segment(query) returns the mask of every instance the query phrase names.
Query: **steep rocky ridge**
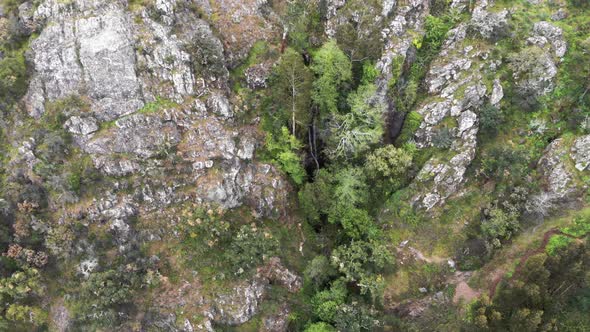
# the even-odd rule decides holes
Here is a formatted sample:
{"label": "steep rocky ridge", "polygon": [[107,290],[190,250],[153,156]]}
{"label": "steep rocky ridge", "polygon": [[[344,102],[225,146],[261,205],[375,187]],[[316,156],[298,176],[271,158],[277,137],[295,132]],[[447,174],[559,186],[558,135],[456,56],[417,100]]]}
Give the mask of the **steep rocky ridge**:
{"label": "steep rocky ridge", "polygon": [[[10,203],[0,198],[0,218],[16,220],[9,235],[24,246],[31,232],[40,238],[33,245],[46,250],[62,266],[53,272],[87,285],[113,264],[126,276],[141,275],[140,297],[114,311],[121,322],[119,330],[207,331],[256,328],[272,332],[304,327],[297,314],[310,322],[318,320],[317,307],[301,309],[313,292],[327,292],[337,279],[316,284],[307,265],[314,255],[326,255],[327,278],[343,278],[344,264],[333,264],[335,249],[348,240],[345,222],[331,220],[326,224],[305,222],[295,201],[297,185],[277,160],[261,157],[266,137],[260,106],[277,101],[268,95],[285,48],[291,46],[286,2],[259,0],[68,0],[23,1],[13,12],[19,38],[26,39],[27,85],[21,100],[6,112],[1,101],[5,158],[0,159]],[[466,245],[476,241],[490,256],[500,239],[471,240],[472,233],[481,232],[491,207],[501,206],[501,189],[516,196],[524,191],[523,216],[541,222],[564,209],[579,209],[587,204],[590,136],[584,128],[565,134],[558,115],[534,107],[550,105],[570,49],[568,30],[561,22],[571,15],[564,1],[528,1],[544,11],[520,27],[524,2],[448,0],[440,14],[436,1],[408,0],[373,1],[365,7],[353,7],[348,0],[317,1],[323,31],[294,53],[305,68],[314,68],[315,47],[354,26],[356,37],[377,40],[379,55],[360,59],[344,51],[355,70],[375,69],[369,76],[376,90],[365,103],[379,106],[388,122],[385,136],[368,151],[390,145],[411,151],[414,162],[400,191],[409,194],[400,205],[380,206],[391,198],[385,196],[370,209],[381,210],[382,219],[356,209],[354,219],[375,223],[375,234],[383,235],[384,247],[397,256],[399,272],[371,275],[376,279],[346,280],[354,306],[360,298],[370,304],[366,312],[347,307],[338,313],[369,317],[381,304],[397,315],[417,319],[428,314],[428,307],[449,306],[453,303],[447,287],[459,284],[472,298],[482,293],[466,285],[472,272],[457,271],[456,256],[476,256]],[[526,157],[524,181],[532,183],[530,191],[481,175],[482,159],[498,138],[498,145],[535,147]],[[62,286],[49,283],[49,292],[39,296],[54,329],[67,332],[85,324],[69,301],[82,301]],[[267,255],[251,247],[215,247],[228,228],[246,226],[257,244],[280,235],[282,251]],[[214,257],[204,257],[210,266],[197,266],[203,246],[209,256],[252,250],[255,260],[250,269],[218,271]],[[483,124],[490,109],[511,120],[524,113],[529,125],[492,139],[485,137]],[[452,25],[436,52],[426,61],[421,50],[432,19],[446,15]],[[415,65],[425,72],[416,82],[416,94],[405,110],[398,107]],[[432,269],[444,277],[433,287],[420,285],[432,276],[401,280]],[[341,104],[364,82],[362,76],[342,85]],[[211,220],[216,223],[208,232],[215,235],[196,245],[191,242]],[[402,212],[431,219],[425,226],[406,223]],[[385,303],[380,303],[366,287],[386,287]],[[408,261],[395,245],[413,240]],[[405,141],[399,139],[413,117],[420,120]],[[308,154],[306,145],[316,138],[310,133],[295,157]],[[8,18],[0,4],[0,37]],[[360,170],[365,159],[346,161]],[[374,241],[356,234],[351,243]],[[117,283],[117,289],[130,288],[133,280]],[[510,39],[518,39],[519,47],[506,47]],[[94,312],[95,318],[107,315],[106,310]],[[440,242],[456,235],[443,249]],[[498,172],[509,177],[508,165]],[[315,169],[307,169],[309,184]],[[27,230],[16,225],[26,219]]]}

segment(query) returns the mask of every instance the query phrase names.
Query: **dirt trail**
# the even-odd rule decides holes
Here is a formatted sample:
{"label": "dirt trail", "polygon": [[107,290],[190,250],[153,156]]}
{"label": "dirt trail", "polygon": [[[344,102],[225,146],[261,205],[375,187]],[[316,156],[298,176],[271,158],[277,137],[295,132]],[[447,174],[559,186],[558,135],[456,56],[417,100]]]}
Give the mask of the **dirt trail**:
{"label": "dirt trail", "polygon": [[[558,229],[554,228],[549,230],[544,234],[543,239],[541,244],[538,248],[529,250],[520,258],[517,266],[514,272],[508,281],[511,282],[520,274],[526,263],[526,262],[530,257],[544,252],[548,243],[553,235],[561,235],[576,239],[577,238],[573,236],[562,232]],[[494,274],[492,283],[489,289],[489,297],[492,298],[494,297],[498,284],[501,282],[506,271],[502,270],[497,270]]]}
{"label": "dirt trail", "polygon": [[[450,285],[456,285],[455,293],[452,299],[453,303],[458,303],[462,300],[466,302],[469,302],[481,295],[480,291],[472,289],[467,283],[467,281],[471,276],[471,272],[463,272],[457,271],[447,279],[446,283]],[[410,246],[406,246],[407,242],[398,247],[398,253],[402,253],[404,249],[407,250],[414,259],[428,263],[439,264],[451,264],[448,262],[452,262],[452,258],[447,258],[435,256],[426,256],[419,250]]]}
{"label": "dirt trail", "polygon": [[453,297],[453,303],[457,304],[458,303],[462,300],[466,302],[467,303],[471,302],[473,299],[478,298],[481,294],[481,292],[475,290],[468,285],[466,281],[460,281],[457,285],[455,291],[455,293]]}

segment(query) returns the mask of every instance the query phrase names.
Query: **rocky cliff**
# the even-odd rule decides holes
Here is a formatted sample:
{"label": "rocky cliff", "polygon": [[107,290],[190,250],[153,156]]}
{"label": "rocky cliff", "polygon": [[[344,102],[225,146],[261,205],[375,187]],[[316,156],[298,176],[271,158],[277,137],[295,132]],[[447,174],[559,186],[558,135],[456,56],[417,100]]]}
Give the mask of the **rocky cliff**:
{"label": "rocky cliff", "polygon": [[[439,292],[469,280],[471,273],[457,273],[455,268],[470,270],[485,264],[515,234],[563,212],[586,209],[590,158],[586,63],[575,69],[589,51],[586,16],[587,9],[575,1],[411,0],[356,1],[176,0],[0,0],[0,100],[2,137],[0,216],[2,220],[0,275],[1,326],[9,329],[136,331],[214,331],[237,327],[246,330],[362,331],[383,328],[410,328],[386,317],[400,315],[399,302],[419,309],[413,320],[428,308],[453,301]],[[424,276],[414,264],[437,265],[444,277]],[[430,259],[412,247],[410,256],[403,253],[408,240],[440,259]],[[322,51],[334,40],[345,60]],[[24,280],[30,282],[24,291],[5,292]],[[333,303],[335,315],[319,302]],[[341,284],[346,284],[343,298],[336,295]],[[345,143],[350,154],[337,155]]]}

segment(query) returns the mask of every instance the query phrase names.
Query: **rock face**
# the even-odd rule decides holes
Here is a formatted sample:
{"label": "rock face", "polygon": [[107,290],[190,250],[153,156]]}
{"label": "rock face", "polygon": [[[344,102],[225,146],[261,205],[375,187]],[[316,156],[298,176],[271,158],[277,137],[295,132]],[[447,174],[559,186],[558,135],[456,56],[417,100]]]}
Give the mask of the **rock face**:
{"label": "rock face", "polygon": [[[387,41],[384,46],[384,51],[376,66],[380,73],[376,81],[377,89],[377,96],[382,104],[387,105],[386,96],[389,82],[393,79],[398,79],[394,76],[393,67],[402,66],[412,49],[412,41],[414,37],[411,31],[422,31],[425,18],[428,14],[429,7],[427,2],[421,1],[411,1],[397,6],[394,11],[389,10],[393,18],[389,24],[382,32],[383,38]],[[384,11],[388,8],[384,4]]]}
{"label": "rock face", "polygon": [[[543,190],[539,193],[532,196],[529,200],[528,211],[536,213],[546,216],[556,208],[566,206],[579,205],[579,199],[583,190],[580,186],[578,178],[578,171],[584,171],[588,164],[588,154],[587,149],[590,141],[589,136],[583,136],[575,139],[570,149],[565,140],[561,138],[554,141],[546,148],[544,153],[537,166],[543,181]],[[570,158],[574,165],[571,165]]]}
{"label": "rock face", "polygon": [[123,1],[80,0],[67,3],[55,0],[47,0],[34,11],[34,23],[44,26],[40,35],[31,45],[30,60],[33,65],[32,79],[25,100],[29,114],[38,119],[45,111],[45,104],[73,96],[82,96],[89,101],[89,112],[74,112],[64,125],[81,149],[91,157],[96,168],[106,175],[119,177],[150,173],[153,183],[155,171],[163,176],[169,172],[170,161],[180,155],[180,163],[187,165],[164,190],[172,195],[168,203],[187,198],[173,194],[176,188],[193,183],[198,189],[192,197],[198,202],[212,201],[229,209],[250,202],[260,215],[277,215],[284,203],[276,203],[286,198],[286,184],[272,166],[252,162],[258,139],[253,128],[242,128],[232,125],[234,110],[227,96],[227,72],[222,44],[213,34],[208,24],[176,0],[157,1],[155,5],[132,14]]}
{"label": "rock face", "polygon": [[563,161],[567,155],[567,150],[562,139],[558,139],[554,141],[547,147],[543,156],[539,161],[539,169],[541,170],[542,176],[547,180],[547,188],[546,192],[550,194],[556,200],[562,200],[567,198],[574,190],[572,175]]}
{"label": "rock face", "polygon": [[536,44],[542,46],[546,44],[550,44],[555,56],[561,59],[565,54],[567,50],[567,44],[564,39],[562,30],[548,22],[544,21],[534,23],[533,30],[533,36],[528,39],[529,43]]}
{"label": "rock face", "polygon": [[264,318],[263,323],[264,327],[263,331],[272,332],[283,332],[288,331],[289,315],[289,310],[288,306],[284,305],[278,311],[275,315],[269,316]]}
{"label": "rock face", "polygon": [[[481,71],[486,69],[488,54],[486,50],[476,51],[471,45],[464,46],[462,42],[470,25],[478,26],[481,22],[479,16],[474,14],[470,23],[460,25],[450,31],[441,51],[442,57],[435,61],[427,74],[426,83],[431,96],[418,111],[424,119],[415,135],[416,147],[423,148],[441,144],[441,133],[448,132],[450,136],[450,150],[452,154],[447,159],[433,158],[427,162],[417,176],[415,185],[422,188],[412,201],[429,211],[435,206],[444,203],[447,198],[458,191],[464,179],[464,175],[475,155],[479,120],[477,113],[486,100],[490,98],[492,93],[483,84]],[[443,121],[449,117],[453,119],[451,127],[443,126]],[[476,8],[477,12],[485,12],[485,5],[481,4]],[[501,97],[496,90],[496,103],[500,103]]]}
{"label": "rock face", "polygon": [[[508,9],[493,13],[489,11],[488,1],[477,1],[470,22],[460,24],[449,32],[438,57],[431,66],[425,81],[430,96],[417,111],[423,117],[423,121],[415,135],[416,144],[418,148],[449,145],[450,153],[442,157],[434,157],[427,162],[417,176],[413,187],[419,192],[413,198],[414,204],[427,210],[444,203],[450,196],[459,192],[465,179],[465,172],[475,157],[479,127],[479,111],[487,103],[499,108],[504,95],[503,89],[497,76],[489,89],[486,85],[484,77],[496,76],[496,70],[502,59],[494,59],[490,54],[490,48],[473,46],[466,43],[466,37],[473,33],[491,41],[506,37],[509,31],[508,19],[509,15]],[[548,93],[553,89],[557,68],[554,58],[559,59],[565,51],[566,47],[561,30],[545,22],[536,23],[533,32],[544,48],[547,43],[547,48],[533,50],[530,62],[525,65],[526,73],[515,73],[515,79],[519,89],[535,98]]]}
{"label": "rock face", "polygon": [[124,6],[120,2],[102,1],[76,1],[70,4],[66,4],[60,1],[46,1],[41,4],[35,14],[36,20],[47,22],[39,37],[31,44],[31,61],[34,65],[34,72],[28,95],[26,99],[29,113],[36,118],[45,112],[44,103],[73,95],[85,93],[91,98],[93,111],[98,119],[108,121],[134,112],[143,106],[140,84],[135,71],[135,56],[132,42],[132,24]]}
{"label": "rock face", "polygon": [[[259,268],[258,272],[252,280],[237,285],[231,293],[219,295],[212,307],[205,315],[211,320],[219,324],[228,325],[239,325],[249,320],[258,313],[260,302],[268,290],[268,286],[270,282],[286,287],[289,292],[294,293],[298,292],[302,286],[302,279],[284,267],[278,258],[271,258],[264,267]],[[265,321],[265,326],[274,326],[279,329],[274,331],[280,331],[286,327],[286,323],[285,318],[286,314],[279,314],[278,317],[270,318]],[[288,310],[284,308],[281,312]]]}
{"label": "rock face", "polygon": [[217,299],[212,309],[208,312],[207,316],[212,320],[220,324],[227,325],[239,325],[245,323],[258,313],[258,306],[265,292],[265,288],[267,285],[267,280],[259,279],[255,279],[244,283],[235,287],[233,293],[221,295]]}
{"label": "rock face", "polygon": [[50,312],[51,320],[54,326],[56,331],[61,332],[65,332],[69,330],[71,325],[70,318],[70,314],[67,308],[64,305],[62,300],[52,306]]}

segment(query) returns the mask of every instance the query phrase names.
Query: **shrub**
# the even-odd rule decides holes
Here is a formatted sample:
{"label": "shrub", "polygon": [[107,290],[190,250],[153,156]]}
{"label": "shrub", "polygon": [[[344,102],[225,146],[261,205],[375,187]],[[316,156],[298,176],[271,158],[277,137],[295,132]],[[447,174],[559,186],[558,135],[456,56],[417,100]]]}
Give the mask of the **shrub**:
{"label": "shrub", "polygon": [[313,323],[306,327],[305,332],[335,332],[336,330],[333,326],[327,323],[323,322],[319,322],[317,323]]}
{"label": "shrub", "polygon": [[375,183],[380,183],[384,182],[388,184],[387,188],[389,192],[400,188],[406,182],[406,173],[410,166],[411,166],[413,157],[411,153],[404,149],[396,147],[392,145],[387,146],[376,150],[368,156],[365,162],[365,171],[373,181]]}
{"label": "shrub", "polygon": [[354,282],[361,288],[361,294],[368,294],[374,299],[378,298],[380,294],[376,294],[375,291],[380,289],[379,284],[385,281],[376,275],[383,272],[388,268],[392,268],[394,263],[394,258],[384,246],[376,242],[353,241],[349,244],[340,246],[333,251],[332,256],[332,265],[338,269],[344,276],[345,280],[350,282]]}
{"label": "shrub", "polygon": [[405,188],[394,193],[390,199],[390,209],[392,212],[394,221],[406,225],[415,226],[419,224],[423,219],[419,212],[414,207],[411,203],[411,192]]}
{"label": "shrub", "polygon": [[335,319],[336,320],[335,325],[339,331],[352,331],[356,332],[365,331],[375,331],[378,323],[375,310],[369,309],[367,306],[357,302],[340,306],[338,313]]}
{"label": "shrub", "polygon": [[432,143],[434,147],[441,149],[446,149],[450,148],[452,144],[454,139],[454,135],[452,130],[446,127],[444,127],[435,131],[435,132],[432,138]]}
{"label": "shrub", "polygon": [[382,46],[381,37],[381,31],[383,27],[383,20],[375,19],[381,14],[381,5],[380,1],[374,0],[348,0],[345,4],[338,12],[338,16],[342,19],[336,27],[336,38],[343,49],[353,62],[358,63],[359,60],[364,59],[377,60],[381,55],[381,50]]}
{"label": "shrub", "polygon": [[226,247],[230,243],[232,236],[231,224],[223,219],[224,213],[223,209],[207,209],[204,207],[191,208],[193,207],[185,207],[182,212],[183,221],[179,228],[180,232],[183,234],[183,245],[186,246],[189,252],[194,252],[200,255],[204,255],[212,249]]}
{"label": "shrub", "polygon": [[48,317],[48,313],[39,308],[26,305],[11,304],[6,311],[6,318],[11,321],[15,321],[20,322],[33,324],[35,326],[40,326],[46,323]]}
{"label": "shrub", "polygon": [[423,118],[418,112],[412,111],[408,113],[407,112],[404,122],[402,130],[400,134],[396,140],[396,144],[402,144],[407,142],[413,139],[415,133],[419,128],[423,120]]}
{"label": "shrub", "polygon": [[302,184],[306,176],[306,172],[302,165],[301,157],[297,153],[302,147],[302,145],[296,137],[290,134],[288,129],[286,127],[282,127],[281,133],[275,137],[272,133],[268,133],[266,139],[266,149],[280,169],[289,175],[295,184],[300,185]]}
{"label": "shrub", "polygon": [[6,53],[4,58],[0,58],[0,100],[7,101],[15,101],[26,92],[27,86],[27,79],[24,52],[17,51]]}
{"label": "shrub", "polygon": [[334,322],[339,308],[345,301],[347,297],[347,291],[345,282],[342,280],[336,280],[331,286],[329,290],[324,290],[314,295],[311,301],[314,313],[320,320],[327,322]]}
{"label": "shrub", "polygon": [[342,207],[338,212],[339,216],[339,220],[346,234],[349,238],[357,240],[366,239],[375,239],[379,233],[378,229],[375,225],[373,220],[366,210],[350,207]]}
{"label": "shrub", "polygon": [[566,247],[571,243],[574,241],[569,237],[562,235],[555,235],[550,238],[550,239],[545,249],[546,253],[552,256],[556,255],[558,250]]}
{"label": "shrub", "polygon": [[121,269],[111,269],[100,272],[94,272],[90,274],[88,278],[83,281],[77,291],[77,297],[74,301],[75,313],[77,316],[78,324],[85,326],[93,325],[101,327],[112,327],[118,325],[121,321],[122,317],[118,314],[121,310],[129,310],[136,290],[142,285],[142,281],[141,274],[136,271],[125,271]]}
{"label": "shrub", "polygon": [[484,155],[483,159],[481,162],[481,170],[483,175],[488,178],[492,178],[498,180],[502,180],[506,178],[511,181],[518,182],[522,180],[527,170],[527,165],[528,159],[523,150],[517,150],[505,146],[501,147],[494,147]]}
{"label": "shrub", "polygon": [[279,245],[278,240],[274,238],[271,233],[262,230],[248,225],[243,225],[238,231],[225,253],[225,258],[230,264],[235,273],[240,274],[245,270],[253,268],[260,264],[264,259],[269,257],[274,256],[278,253]]}
{"label": "shrub", "polygon": [[568,0],[568,2],[572,5],[570,6],[581,8],[588,7],[590,4],[585,0]]}
{"label": "shrub", "polygon": [[508,213],[498,208],[492,208],[487,213],[488,217],[487,220],[483,221],[481,225],[481,229],[484,236],[497,246],[499,246],[499,240],[508,239],[519,229],[518,215],[512,213]]}
{"label": "shrub", "polygon": [[560,230],[564,233],[576,237],[580,237],[586,234],[590,233],[590,217],[578,216],[574,218],[572,226],[568,226]]}
{"label": "shrub", "polygon": [[496,107],[488,103],[485,107],[483,107],[480,113],[480,127],[483,133],[487,134],[492,136],[498,133],[498,129],[503,121],[503,116],[501,111]]}

